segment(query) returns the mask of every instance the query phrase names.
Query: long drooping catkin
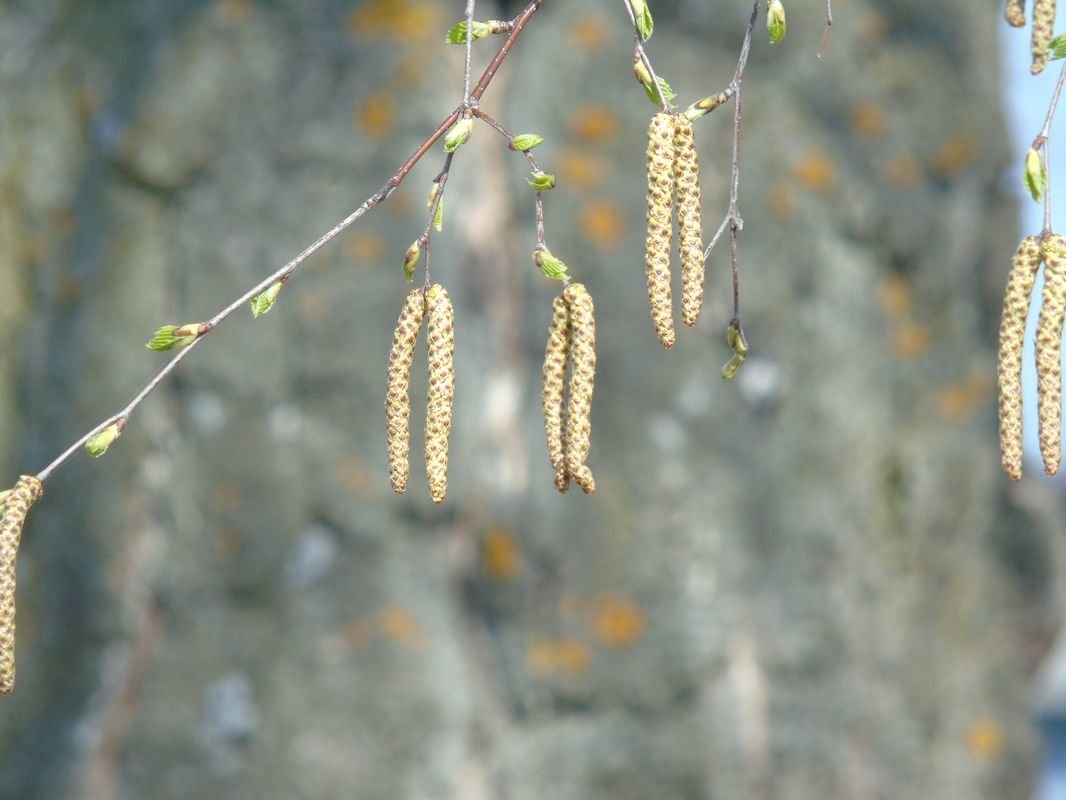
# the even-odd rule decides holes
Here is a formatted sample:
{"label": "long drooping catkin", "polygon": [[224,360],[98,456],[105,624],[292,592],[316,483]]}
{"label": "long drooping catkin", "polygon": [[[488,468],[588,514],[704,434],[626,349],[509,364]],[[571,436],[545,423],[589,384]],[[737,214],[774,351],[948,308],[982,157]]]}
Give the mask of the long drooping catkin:
{"label": "long drooping catkin", "polygon": [[1022,239],[1012,260],[1002,311],[999,340],[998,363],[999,413],[1000,437],[1003,468],[1012,479],[1019,480],[1022,474],[1022,443],[1023,439],[1021,374],[1023,341],[1031,294],[1042,256],[1039,237],[1032,236]]}
{"label": "long drooping catkin", "polygon": [[29,509],[43,493],[43,486],[37,478],[30,476],[21,476],[5,502],[0,529],[0,694],[7,694],[12,691],[15,679],[15,621],[16,557],[22,530]]}
{"label": "long drooping catkin", "polygon": [[571,344],[571,370],[566,417],[566,464],[567,472],[586,494],[592,494],[597,488],[591,471],[585,463],[590,449],[591,424],[590,420],[596,361],[594,308],[592,298],[582,284],[572,282],[564,291],[564,298],[570,310]]}
{"label": "long drooping catkin", "polygon": [[704,287],[704,268],[701,211],[701,196],[699,184],[699,166],[692,124],[686,116],[680,114],[675,117],[675,135],[674,142],[675,158],[674,171],[676,184],[679,231],[679,250],[682,268],[682,294],[681,317],[685,325],[692,326],[696,323],[703,303]]}
{"label": "long drooping catkin", "polygon": [[555,486],[562,494],[569,490],[570,478],[566,468],[565,451],[565,419],[564,396],[566,380],[566,371],[570,349],[570,311],[564,295],[554,299],[552,320],[549,330],[543,367],[542,405],[545,421],[545,431],[548,454],[555,473]]}
{"label": "long drooping catkin", "polygon": [[672,235],[672,206],[675,180],[674,171],[674,116],[666,113],[658,113],[652,118],[648,133],[647,163],[648,175],[647,206],[646,277],[651,315],[660,343],[670,349],[675,341],[670,278],[670,246]]}
{"label": "long drooping catkin", "polygon": [[1056,11],[1056,0],[1035,0],[1033,10],[1033,17],[1031,35],[1031,46],[1032,60],[1031,73],[1035,75],[1043,71],[1048,61],[1048,46],[1053,36]]}
{"label": "long drooping catkin", "polygon": [[410,404],[409,389],[413,352],[425,312],[426,299],[424,289],[420,287],[411,291],[400,314],[395,331],[388,364],[388,385],[386,401],[388,458],[391,486],[397,494],[405,493],[409,474]]}
{"label": "long drooping catkin", "polygon": [[454,313],[448,292],[440,285],[432,285],[426,295],[429,316],[427,341],[428,347],[428,395],[425,438],[425,451],[427,475],[431,496],[434,503],[443,503],[447,489],[448,465],[448,445],[451,428],[455,381],[454,358]]}
{"label": "long drooping catkin", "polygon": [[1024,0],[1007,0],[1004,17],[1009,24],[1014,27],[1020,28],[1024,27],[1026,23],[1024,7]]}
{"label": "long drooping catkin", "polygon": [[1036,365],[1038,381],[1038,413],[1040,446],[1046,473],[1051,476],[1058,472],[1061,457],[1062,395],[1061,345],[1064,319],[1066,315],[1066,237],[1054,235],[1045,238],[1042,249],[1045,267],[1045,282],[1036,337]]}

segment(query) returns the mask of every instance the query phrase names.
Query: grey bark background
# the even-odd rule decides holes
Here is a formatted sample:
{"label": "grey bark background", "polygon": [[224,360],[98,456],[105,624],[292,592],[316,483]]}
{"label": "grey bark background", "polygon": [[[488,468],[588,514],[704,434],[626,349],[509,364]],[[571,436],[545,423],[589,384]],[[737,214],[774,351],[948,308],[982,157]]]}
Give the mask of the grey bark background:
{"label": "grey bark background", "polygon": [[[789,5],[789,39],[771,51],[760,26],[746,83],[742,189],[744,322],[755,354],[734,384],[719,381],[729,294],[725,248],[713,257],[705,316],[671,353],[659,350],[648,319],[642,273],[644,131],[652,110],[631,78],[628,23],[618,2],[546,3],[483,101],[510,128],[547,136],[539,155],[561,184],[547,199],[549,242],[596,298],[600,340],[592,458],[599,494],[556,496],[540,433],[539,369],[554,287],[532,269],[533,211],[522,162],[485,128],[457,155],[433,272],[457,300],[457,408],[448,503],[432,508],[416,457],[409,496],[391,496],[384,461],[384,363],[405,288],[402,253],[424,224],[424,195],[443,158],[435,150],[392,199],[298,273],[266,318],[241,314],[216,331],[134,418],[120,442],[98,463],[83,455],[56,474],[31,516],[19,562],[18,687],[0,706],[0,798],[753,798],[1026,798],[1037,759],[1029,706],[1031,674],[1062,620],[1064,555],[1057,494],[1037,481],[1008,487],[999,469],[994,420],[994,339],[1006,260],[1017,241],[1015,208],[1000,179],[1008,163],[999,99],[993,3],[840,0],[827,60],[814,59],[822,24],[819,3]],[[289,258],[373,192],[460,97],[462,50],[440,44],[463,4],[409,0],[173,2],[0,2],[0,462],[5,485],[41,467],[93,423],[120,407],[162,362],[142,346],[158,325],[202,319]],[[685,102],[721,89],[732,76],[748,2],[658,2],[651,55]],[[707,229],[725,212],[731,110],[698,123]],[[480,18],[514,13],[482,0]]]}

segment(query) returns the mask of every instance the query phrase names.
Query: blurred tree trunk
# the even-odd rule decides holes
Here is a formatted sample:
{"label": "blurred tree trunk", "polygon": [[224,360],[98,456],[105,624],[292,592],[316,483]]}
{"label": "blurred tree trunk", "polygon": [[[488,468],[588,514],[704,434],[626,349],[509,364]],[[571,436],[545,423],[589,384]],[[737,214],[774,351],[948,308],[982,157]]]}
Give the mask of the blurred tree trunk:
{"label": "blurred tree trunk", "polygon": [[[522,162],[485,128],[456,157],[433,274],[456,298],[459,378],[449,501],[432,509],[416,457],[408,497],[390,495],[384,461],[382,398],[386,355],[402,297],[401,254],[424,226],[424,195],[443,158],[436,149],[389,202],[307,266],[264,319],[244,314],[223,326],[135,416],[122,439],[99,463],[82,456],[56,474],[31,518],[20,559],[18,685],[0,713],[0,798],[532,798],[971,799],[1027,796],[1037,758],[1027,702],[1031,672],[1061,618],[1063,553],[1056,497],[1042,484],[1005,485],[994,436],[994,336],[1006,260],[1017,240],[1014,205],[999,181],[1008,164],[997,87],[996,13],[964,1],[841,1],[826,60],[814,59],[823,24],[818,3],[789,5],[789,39],[770,50],[761,23],[745,85],[741,245],[744,321],[754,354],[734,384],[719,381],[730,296],[725,247],[712,258],[705,318],[670,353],[659,350],[648,319],[642,273],[644,130],[652,110],[630,76],[631,38],[618,2],[546,3],[483,102],[512,129],[545,134],[542,160],[560,184],[546,199],[549,242],[596,297],[601,345],[592,458],[599,494],[556,496],[540,433],[539,366],[554,291],[532,268],[533,210]],[[163,361],[140,346],[157,326],[204,318],[294,254],[377,188],[460,96],[462,50],[440,45],[463,4],[412,1],[23,2],[0,3],[0,278],[5,288],[0,384],[3,482],[39,468],[90,426],[121,406]],[[680,1],[660,8],[650,54],[686,104],[729,83],[750,5],[740,0]],[[708,235],[725,213],[732,106],[697,124]],[[514,13],[480,2],[480,18]]]}

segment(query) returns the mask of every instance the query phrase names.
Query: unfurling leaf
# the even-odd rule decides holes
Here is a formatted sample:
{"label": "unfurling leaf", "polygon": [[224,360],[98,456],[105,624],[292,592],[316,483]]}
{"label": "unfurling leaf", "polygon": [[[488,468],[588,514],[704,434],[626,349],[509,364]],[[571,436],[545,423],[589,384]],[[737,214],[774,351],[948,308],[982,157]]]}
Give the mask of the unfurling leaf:
{"label": "unfurling leaf", "polygon": [[543,172],[535,172],[527,181],[531,187],[538,191],[548,191],[554,188],[556,184],[556,180],[554,175]]}
{"label": "unfurling leaf", "polygon": [[446,153],[453,153],[469,139],[473,131],[474,123],[472,119],[468,118],[457,121],[447,132],[444,137],[444,148]]}
{"label": "unfurling leaf", "polygon": [[555,257],[545,248],[539,248],[534,251],[533,258],[535,264],[547,278],[555,280],[565,281],[570,279],[567,273],[567,267],[563,261]]}
{"label": "unfurling leaf", "polygon": [[281,289],[283,285],[283,281],[279,280],[265,290],[254,297],[250,302],[253,314],[253,318],[257,318],[270,311],[274,305]]}
{"label": "unfurling leaf", "polygon": [[648,41],[652,35],[654,26],[652,15],[648,6],[646,0],[632,0],[632,6],[634,11],[637,30],[641,37],[642,41]]}
{"label": "unfurling leaf", "polygon": [[192,323],[180,326],[166,325],[157,330],[150,341],[146,344],[146,348],[155,351],[165,351],[184,347],[192,343],[202,333],[206,332],[207,326],[200,323]]}
{"label": "unfurling leaf", "polygon": [[544,138],[536,134],[519,134],[514,137],[509,144],[509,148],[515,151],[522,152],[528,152],[543,143]]}
{"label": "unfurling leaf", "polygon": [[1042,202],[1047,183],[1047,172],[1039,151],[1031,147],[1026,156],[1024,175],[1024,183],[1029,193],[1035,202]]}
{"label": "unfurling leaf", "polygon": [[767,9],[767,28],[771,45],[776,45],[786,37],[787,27],[785,12],[784,8],[780,0],[771,0]]}
{"label": "unfurling leaf", "polygon": [[98,458],[105,454],[112,443],[121,435],[122,430],[122,426],[118,421],[108,426],[90,437],[86,442],[85,447],[89,454],[94,457]]}
{"label": "unfurling leaf", "polygon": [[405,279],[409,283],[413,281],[413,275],[421,258],[421,238],[412,243],[406,252],[403,267],[403,271]]}
{"label": "unfurling leaf", "polygon": [[[449,44],[465,44],[467,40],[467,25],[464,19],[456,24],[447,32],[445,42]],[[488,36],[492,33],[492,29],[490,25],[485,23],[474,21],[471,28],[470,38],[474,41],[479,40]]]}

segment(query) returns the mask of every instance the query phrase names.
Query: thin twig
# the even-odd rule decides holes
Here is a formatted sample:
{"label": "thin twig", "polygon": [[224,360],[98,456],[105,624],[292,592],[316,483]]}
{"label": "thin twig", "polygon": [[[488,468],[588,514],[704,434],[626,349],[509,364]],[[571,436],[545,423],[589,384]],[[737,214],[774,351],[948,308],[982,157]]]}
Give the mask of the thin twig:
{"label": "thin twig", "polygon": [[476,0],[467,0],[466,13],[465,12],[466,26],[465,60],[464,73],[463,105],[466,106],[470,104],[470,86],[473,37],[472,32]]}
{"label": "thin twig", "polygon": [[[537,240],[538,246],[546,247],[544,220],[543,192],[536,190],[535,197]],[[491,116],[480,109],[474,109],[473,114],[494,129],[510,142],[514,139],[513,133]],[[522,153],[526,158],[534,172],[542,172],[541,166],[533,154],[527,150]]]}
{"label": "thin twig", "polygon": [[1050,179],[1050,162],[1048,146],[1048,141],[1053,120],[1066,78],[1066,62],[1064,62],[1050,102],[1047,114],[1041,130],[1033,141],[1032,148],[1042,151],[1043,165],[1047,178],[1044,191],[1044,209],[1043,236],[1047,236],[1052,232],[1051,221]]}
{"label": "thin twig", "polygon": [[817,54],[817,59],[822,59],[827,48],[833,23],[832,6],[832,0],[826,0],[826,24],[819,48]]}
{"label": "thin twig", "polygon": [[665,96],[661,85],[643,45],[643,41],[637,23],[636,14],[632,4],[632,0],[623,0],[630,18],[634,31],[635,53],[649,73],[663,112],[670,112],[669,103]]}
{"label": "thin twig", "polygon": [[[460,107],[450,113],[415,150],[388,181],[349,215],[336,224],[283,266],[248,290],[204,323],[209,331],[260,293],[278,281],[286,281],[304,261],[346,230],[369,211],[389,197],[418,162],[458,119],[464,108]],[[207,336],[206,332],[176,353],[158,373],[117,413],[110,416],[84,434],[37,474],[38,481],[44,482],[95,434],[115,423],[125,424],[132,413],[144,400]],[[542,6],[546,0],[530,0],[523,11],[514,19],[509,33],[471,92],[464,94],[467,100],[479,101],[531,18]]]}

